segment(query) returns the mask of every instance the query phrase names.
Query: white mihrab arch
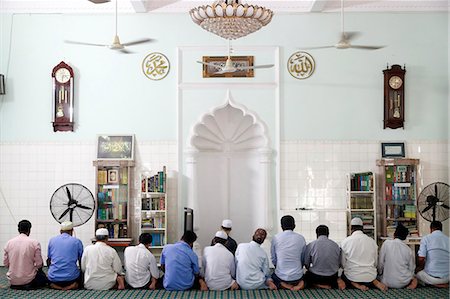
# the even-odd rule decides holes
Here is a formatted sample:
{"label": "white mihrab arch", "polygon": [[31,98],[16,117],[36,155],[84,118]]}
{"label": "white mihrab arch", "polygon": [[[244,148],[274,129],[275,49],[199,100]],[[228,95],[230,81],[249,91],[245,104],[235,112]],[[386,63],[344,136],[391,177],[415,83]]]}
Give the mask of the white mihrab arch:
{"label": "white mihrab arch", "polygon": [[255,114],[250,112],[244,107],[233,102],[231,95],[227,92],[226,103],[203,115],[200,121],[192,127],[189,143],[189,148],[186,152],[186,173],[188,181],[188,191],[187,206],[194,208],[194,229],[198,236],[198,241],[201,247],[209,246],[215,232],[219,229],[222,220],[229,218],[233,220],[233,227],[232,236],[238,242],[249,242],[255,229],[259,227],[266,228],[270,234],[273,227],[273,215],[275,204],[271,198],[272,170],[272,152],[269,146],[269,139],[265,125]]}

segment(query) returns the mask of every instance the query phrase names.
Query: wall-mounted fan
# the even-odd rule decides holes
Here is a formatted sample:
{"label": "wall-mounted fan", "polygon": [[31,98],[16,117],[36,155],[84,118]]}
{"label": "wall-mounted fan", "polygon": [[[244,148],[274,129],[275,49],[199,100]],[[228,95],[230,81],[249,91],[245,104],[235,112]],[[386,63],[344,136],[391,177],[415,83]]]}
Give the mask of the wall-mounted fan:
{"label": "wall-mounted fan", "polygon": [[332,48],[341,49],[346,49],[350,48],[366,50],[375,50],[380,49],[385,47],[383,46],[377,46],[359,45],[355,45],[351,44],[352,40],[359,35],[359,32],[345,32],[344,27],[344,0],[341,0],[341,28],[340,39],[336,44],[332,45],[321,46],[313,47],[302,47],[301,49],[305,50],[314,49]]}
{"label": "wall-mounted fan", "polygon": [[[118,34],[118,12],[117,4],[118,0],[116,0],[115,5],[115,35],[112,44],[102,44],[83,42],[66,40],[65,43],[74,44],[93,46],[108,47],[109,49],[121,51],[119,52],[123,53],[127,53],[125,54],[133,53],[125,48],[125,47],[149,42],[153,41],[152,39],[146,38],[128,42],[124,43],[121,43]],[[110,2],[108,1],[98,1],[100,2],[90,1],[95,3],[99,3]]]}
{"label": "wall-mounted fan", "polygon": [[60,223],[67,221],[71,221],[74,226],[79,226],[87,222],[92,216],[95,210],[95,201],[93,196],[89,189],[81,184],[73,183],[69,183],[58,188],[53,194],[50,201],[50,210],[54,219]]}
{"label": "wall-mounted fan", "polygon": [[449,201],[450,187],[447,183],[437,182],[429,185],[424,188],[420,194],[417,200],[417,205],[419,212],[423,218],[429,221],[444,221],[449,218],[449,210],[450,206]]}
{"label": "wall-mounted fan", "polygon": [[247,70],[251,69],[255,69],[270,68],[274,66],[273,64],[267,65],[245,66],[237,66],[233,64],[232,59],[231,53],[232,53],[231,41],[229,39],[228,42],[228,57],[225,63],[226,64],[220,65],[208,62],[198,61],[196,62],[198,63],[213,67],[214,68],[218,70],[212,74],[219,74],[230,73]]}

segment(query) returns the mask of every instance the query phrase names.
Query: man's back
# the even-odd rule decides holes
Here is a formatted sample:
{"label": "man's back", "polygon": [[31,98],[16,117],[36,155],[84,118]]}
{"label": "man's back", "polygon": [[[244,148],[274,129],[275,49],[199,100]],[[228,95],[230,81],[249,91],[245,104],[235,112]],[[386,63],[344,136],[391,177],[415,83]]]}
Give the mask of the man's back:
{"label": "man's back", "polygon": [[122,267],[121,262],[116,251],[112,248],[103,242],[97,242],[96,244],[87,246],[84,250],[82,258],[82,269],[84,272],[84,285],[86,289],[107,290],[113,287],[116,283],[117,274],[122,272]]}
{"label": "man's back", "polygon": [[341,256],[340,252],[340,248],[338,244],[331,240],[326,236],[322,235],[312,242],[307,245],[305,253],[305,264],[308,268],[308,270],[317,275],[326,276],[331,276],[337,273],[339,269]]}
{"label": "man's back", "polygon": [[430,234],[422,238],[418,254],[421,257],[425,257],[425,272],[432,276],[441,278],[449,276],[449,239],[443,232],[439,230],[435,230]]}
{"label": "man's back", "polygon": [[75,280],[80,276],[80,272],[76,262],[81,259],[83,252],[83,246],[80,240],[71,236],[65,232],[59,235],[50,239],[48,247],[48,257],[51,261],[51,264],[49,268],[48,275],[49,280],[53,282],[62,282]]}
{"label": "man's back", "polygon": [[42,267],[43,263],[41,252],[41,248],[39,242],[22,233],[14,238],[8,241],[5,248],[4,259],[4,264],[8,269],[7,276],[10,281],[11,285],[24,285],[30,283],[35,278],[38,268]]}
{"label": "man's back", "polygon": [[352,235],[343,240],[341,244],[342,254],[342,263],[345,275],[349,280],[357,282],[370,282],[376,279],[377,271],[376,267],[377,263],[377,246],[374,240],[366,235],[361,231],[358,230],[352,233]]}
{"label": "man's back", "polygon": [[183,241],[180,241],[175,244],[169,244],[164,247],[161,257],[161,264],[165,266],[165,271],[163,285],[168,290],[185,290],[190,289],[193,285],[196,274],[199,274],[198,257],[187,243]]}
{"label": "man's back", "polygon": [[382,282],[391,288],[402,288],[409,284],[414,275],[415,264],[412,250],[404,242],[397,238],[395,240],[385,240],[380,250],[379,263],[378,267],[380,274],[382,271]]}
{"label": "man's back", "polygon": [[236,278],[239,285],[244,289],[255,289],[264,287],[264,284],[269,275],[269,263],[267,255],[260,245],[254,241],[249,242],[251,243],[242,243],[238,245],[236,253]]}
{"label": "man's back", "polygon": [[272,261],[275,266],[275,273],[282,281],[290,281],[299,280],[303,275],[303,257],[306,246],[306,242],[303,236],[291,230],[286,230],[274,236],[271,247],[271,255]]}
{"label": "man's back", "polygon": [[124,254],[124,260],[126,272],[126,282],[134,288],[139,288],[145,286],[150,280],[152,276],[157,279],[159,276],[159,271],[157,267],[156,260],[152,253],[142,244],[135,246],[130,246],[125,249]]}
{"label": "man's back", "polygon": [[205,247],[203,257],[203,265],[205,273],[205,280],[209,289],[212,290],[224,290],[230,288],[234,282],[233,277],[235,277],[235,263],[233,254],[222,244],[218,243],[217,245]]}

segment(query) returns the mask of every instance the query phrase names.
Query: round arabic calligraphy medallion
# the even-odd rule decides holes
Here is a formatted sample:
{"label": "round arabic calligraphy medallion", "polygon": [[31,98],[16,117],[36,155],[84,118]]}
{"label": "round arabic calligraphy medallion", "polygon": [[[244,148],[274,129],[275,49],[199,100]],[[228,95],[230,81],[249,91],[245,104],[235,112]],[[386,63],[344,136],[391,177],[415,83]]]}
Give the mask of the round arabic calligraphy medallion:
{"label": "round arabic calligraphy medallion", "polygon": [[306,52],[298,51],[291,55],[287,63],[288,72],[296,79],[305,79],[310,77],[313,73],[315,69],[315,62],[313,58],[310,54]]}
{"label": "round arabic calligraphy medallion", "polygon": [[166,77],[169,72],[170,68],[170,64],[168,58],[162,54],[157,52],[153,52],[145,57],[142,63],[142,68],[144,75],[148,78],[152,80],[160,80]]}

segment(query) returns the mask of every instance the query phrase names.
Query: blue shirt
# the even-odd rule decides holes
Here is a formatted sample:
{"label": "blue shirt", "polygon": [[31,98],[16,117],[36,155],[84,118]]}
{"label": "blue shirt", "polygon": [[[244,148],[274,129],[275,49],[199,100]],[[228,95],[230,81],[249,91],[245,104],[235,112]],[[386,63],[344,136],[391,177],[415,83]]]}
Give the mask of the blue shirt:
{"label": "blue shirt", "polygon": [[163,285],[166,290],[185,290],[189,289],[193,286],[195,275],[199,274],[198,257],[189,245],[185,241],[180,241],[174,244],[168,244],[163,249],[160,260],[161,265],[165,265],[165,269]]}
{"label": "blue shirt", "polygon": [[273,237],[271,245],[271,254],[272,262],[275,267],[275,273],[277,277],[284,281],[293,281],[301,279],[303,275],[303,266],[304,254],[306,246],[306,242],[303,236],[291,230],[286,230],[280,233],[279,233]]}
{"label": "blue shirt", "polygon": [[48,271],[48,279],[52,282],[66,282],[76,280],[80,274],[79,268],[77,265],[77,261],[81,259],[83,252],[83,246],[80,240],[66,233],[63,233],[50,239],[48,246],[48,258],[51,259],[51,264]]}
{"label": "blue shirt", "polygon": [[422,238],[419,249],[418,254],[419,257],[425,257],[425,272],[430,275],[437,278],[445,278],[449,277],[449,239],[443,232],[439,230],[435,230],[430,234]]}

